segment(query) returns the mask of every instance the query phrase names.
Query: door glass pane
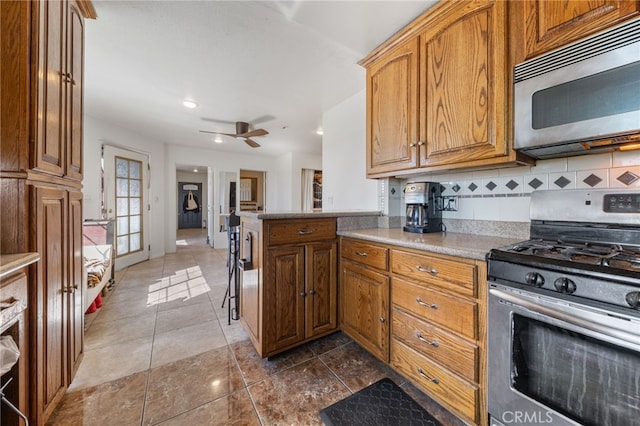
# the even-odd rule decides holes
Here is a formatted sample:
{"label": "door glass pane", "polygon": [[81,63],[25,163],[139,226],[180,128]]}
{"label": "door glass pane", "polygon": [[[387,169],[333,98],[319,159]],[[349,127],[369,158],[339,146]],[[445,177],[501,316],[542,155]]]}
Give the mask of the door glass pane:
{"label": "door glass pane", "polygon": [[143,227],[141,214],[143,205],[142,192],[142,162],[135,160],[126,158],[116,157],[116,173],[117,177],[116,188],[116,207],[117,211],[116,218],[116,233],[118,240],[116,246],[116,256],[122,256],[142,249],[143,240],[142,231]]}
{"label": "door glass pane", "polygon": [[131,216],[130,219],[130,232],[132,233],[136,233],[141,231],[140,224],[141,226],[141,216],[139,215],[137,216]]}
{"label": "door glass pane", "polygon": [[129,233],[129,222],[127,217],[123,217],[118,217],[117,220],[117,227],[118,231],[121,235],[125,235]]}
{"label": "door glass pane", "polygon": [[120,178],[118,178],[117,181],[116,191],[116,195],[120,197],[126,197],[128,194],[128,187],[129,183],[128,179]]}
{"label": "door glass pane", "polygon": [[129,195],[133,197],[139,197],[141,196],[140,189],[140,181],[136,180],[131,180],[130,182]]}
{"label": "door glass pane", "polygon": [[128,198],[118,198],[117,201],[117,216],[124,216],[128,215],[129,209],[129,202]]}
{"label": "door glass pane", "polygon": [[120,158],[116,158],[116,177],[128,177],[129,172],[128,171],[128,161],[125,159]]}
{"label": "door glass pane", "polygon": [[141,249],[141,243],[140,239],[141,235],[140,233],[136,233],[134,234],[130,234],[130,251],[136,251]]}

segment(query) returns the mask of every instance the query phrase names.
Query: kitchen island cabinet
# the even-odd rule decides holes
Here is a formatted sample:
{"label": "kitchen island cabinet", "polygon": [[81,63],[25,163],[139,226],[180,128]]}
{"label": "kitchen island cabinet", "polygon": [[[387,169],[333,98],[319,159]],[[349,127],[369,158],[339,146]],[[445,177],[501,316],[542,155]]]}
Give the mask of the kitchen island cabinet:
{"label": "kitchen island cabinet", "polygon": [[282,219],[256,219],[243,216],[240,224],[241,252],[240,319],[258,353],[263,357],[268,357],[333,332],[337,330],[337,257],[336,218]]}
{"label": "kitchen island cabinet", "polygon": [[367,69],[367,177],[381,177],[444,170],[530,163],[534,161],[512,150],[508,101],[511,76],[508,66],[507,45],[507,14],[508,2],[485,0],[441,1],[370,54],[359,63]]}

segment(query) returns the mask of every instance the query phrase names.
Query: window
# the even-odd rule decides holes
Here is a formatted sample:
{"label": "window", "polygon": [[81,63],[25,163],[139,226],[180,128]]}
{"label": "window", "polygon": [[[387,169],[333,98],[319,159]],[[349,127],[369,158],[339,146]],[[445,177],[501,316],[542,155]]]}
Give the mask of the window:
{"label": "window", "polygon": [[143,230],[142,217],[143,202],[142,193],[142,162],[124,157],[115,157],[116,185],[116,256],[123,256],[138,251],[142,250],[142,228]]}

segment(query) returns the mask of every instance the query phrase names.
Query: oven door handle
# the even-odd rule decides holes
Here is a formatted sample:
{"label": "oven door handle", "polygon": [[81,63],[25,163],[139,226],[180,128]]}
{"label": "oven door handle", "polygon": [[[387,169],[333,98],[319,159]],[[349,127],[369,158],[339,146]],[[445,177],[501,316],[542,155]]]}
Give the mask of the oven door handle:
{"label": "oven door handle", "polygon": [[603,325],[599,323],[595,322],[569,314],[561,312],[555,309],[531,301],[525,298],[520,297],[497,289],[491,288],[489,291],[492,295],[523,307],[529,310],[573,325],[581,328],[605,335],[613,339],[621,340],[637,347],[640,347],[640,335],[635,334]]}

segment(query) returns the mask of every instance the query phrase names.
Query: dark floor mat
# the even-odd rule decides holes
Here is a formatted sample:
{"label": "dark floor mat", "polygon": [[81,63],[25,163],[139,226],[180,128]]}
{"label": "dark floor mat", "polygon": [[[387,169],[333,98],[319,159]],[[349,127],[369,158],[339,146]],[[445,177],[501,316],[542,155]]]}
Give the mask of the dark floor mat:
{"label": "dark floor mat", "polygon": [[320,416],[326,426],[342,426],[365,425],[369,426],[412,425],[443,426],[390,379],[385,378],[320,411]]}

